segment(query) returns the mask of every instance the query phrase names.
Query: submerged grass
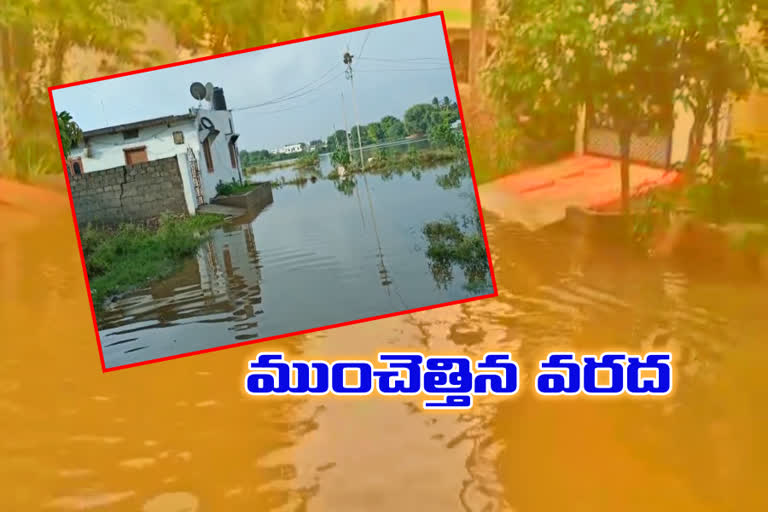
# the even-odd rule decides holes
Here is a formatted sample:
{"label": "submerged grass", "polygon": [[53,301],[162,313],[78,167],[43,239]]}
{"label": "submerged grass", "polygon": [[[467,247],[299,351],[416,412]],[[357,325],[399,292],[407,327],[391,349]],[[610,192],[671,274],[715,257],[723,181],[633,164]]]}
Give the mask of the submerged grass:
{"label": "submerged grass", "polygon": [[108,297],[134,289],[146,284],[151,280],[164,277],[174,272],[185,258],[194,254],[206,236],[208,230],[224,222],[224,218],[217,215],[200,214],[190,217],[163,217],[157,226],[126,224],[112,229],[88,226],[82,234],[82,244],[93,301],[97,313],[101,313],[105,301]]}
{"label": "submerged grass", "polygon": [[463,272],[467,280],[467,289],[479,290],[489,286],[489,266],[484,239],[479,229],[466,229],[468,225],[480,223],[478,218],[474,223],[465,218],[463,230],[458,220],[454,219],[435,221],[426,224],[423,229],[423,233],[428,243],[427,255],[430,260],[430,268],[437,283],[445,287],[453,278],[452,268],[456,264]]}

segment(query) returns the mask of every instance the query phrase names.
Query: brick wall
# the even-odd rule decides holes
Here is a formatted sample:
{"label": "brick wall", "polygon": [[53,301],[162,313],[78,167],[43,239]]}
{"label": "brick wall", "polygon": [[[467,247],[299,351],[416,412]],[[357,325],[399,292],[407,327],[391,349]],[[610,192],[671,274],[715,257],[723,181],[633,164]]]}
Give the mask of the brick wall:
{"label": "brick wall", "polygon": [[157,217],[165,212],[183,214],[187,212],[181,176],[176,157],[167,158],[78,175],[70,175],[70,183],[77,221],[80,226],[90,223],[101,224],[114,224],[131,221],[143,221]]}

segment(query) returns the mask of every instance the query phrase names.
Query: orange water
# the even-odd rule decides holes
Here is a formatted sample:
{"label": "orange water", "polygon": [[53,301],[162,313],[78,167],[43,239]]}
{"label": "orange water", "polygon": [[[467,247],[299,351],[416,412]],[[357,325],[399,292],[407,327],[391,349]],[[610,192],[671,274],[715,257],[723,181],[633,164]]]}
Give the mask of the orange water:
{"label": "orange water", "polygon": [[[36,229],[7,236],[0,251],[0,323],[2,335],[0,369],[0,488],[5,510],[215,511],[296,510],[325,511],[467,511],[765,510],[766,440],[765,380],[768,295],[765,285],[656,263],[558,234],[531,235],[489,219],[488,223],[500,294],[498,298],[314,334],[102,374],[71,221],[65,204]],[[475,408],[463,414],[422,412],[414,400],[395,398],[250,398],[241,391],[247,360],[266,347],[304,358],[373,357],[380,350],[416,349],[431,353],[465,353],[477,357],[489,350],[511,350],[524,372],[523,388],[517,397],[501,402],[478,399]],[[676,393],[666,399],[537,399],[530,390],[530,371],[545,352],[561,347],[587,353],[618,348],[634,351],[669,348],[675,355]]]}

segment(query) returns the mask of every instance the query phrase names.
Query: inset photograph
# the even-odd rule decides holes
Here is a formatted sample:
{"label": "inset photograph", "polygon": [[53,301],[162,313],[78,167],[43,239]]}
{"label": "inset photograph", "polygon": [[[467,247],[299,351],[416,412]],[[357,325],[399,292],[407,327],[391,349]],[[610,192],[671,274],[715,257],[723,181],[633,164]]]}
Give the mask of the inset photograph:
{"label": "inset photograph", "polygon": [[102,361],[104,371],[497,295],[443,15],[439,13],[286,43],[50,88]]}

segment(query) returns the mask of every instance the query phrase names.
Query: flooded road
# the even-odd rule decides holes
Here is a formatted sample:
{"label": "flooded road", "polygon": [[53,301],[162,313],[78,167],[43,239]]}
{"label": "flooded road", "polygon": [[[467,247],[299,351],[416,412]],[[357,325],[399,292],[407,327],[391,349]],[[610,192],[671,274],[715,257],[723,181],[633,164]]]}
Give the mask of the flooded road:
{"label": "flooded road", "polygon": [[[533,234],[492,218],[486,219],[500,296],[491,299],[104,374],[101,369],[69,211],[65,207],[58,218],[14,242],[15,255],[0,271],[17,277],[3,288],[0,325],[5,326],[0,363],[0,485],[6,510],[213,511],[411,511],[532,512],[562,510],[581,512],[766,510],[768,503],[762,484],[766,474],[768,417],[764,407],[768,291],[763,284],[726,278],[713,271],[652,261],[555,231]],[[417,401],[404,398],[249,398],[241,390],[247,362],[267,346],[292,358],[374,358],[380,350],[422,350],[431,354],[466,354],[476,357],[489,350],[511,351],[521,367],[523,378],[520,395],[501,402],[479,398],[473,410],[463,413],[422,412]],[[564,348],[580,352],[670,350],[674,353],[676,391],[669,397],[657,399],[537,399],[531,391],[530,373],[543,353]],[[263,304],[276,299],[263,288]]]}
{"label": "flooded road", "polygon": [[[298,331],[464,299],[493,292],[489,275],[485,287],[469,289],[460,269],[454,269],[453,279],[436,279],[426,255],[427,245],[422,233],[424,224],[454,216],[471,215],[475,210],[474,187],[468,178],[459,187],[446,190],[437,185],[436,178],[449,172],[449,167],[437,167],[385,177],[372,175],[357,179],[357,191],[339,192],[336,182],[323,179],[300,186],[286,185],[273,190],[274,202],[257,215],[214,230],[194,260],[189,260],[180,273],[120,298],[99,321],[106,366],[111,367]],[[271,172],[256,179],[275,181]],[[285,177],[286,169],[276,171]]]}

